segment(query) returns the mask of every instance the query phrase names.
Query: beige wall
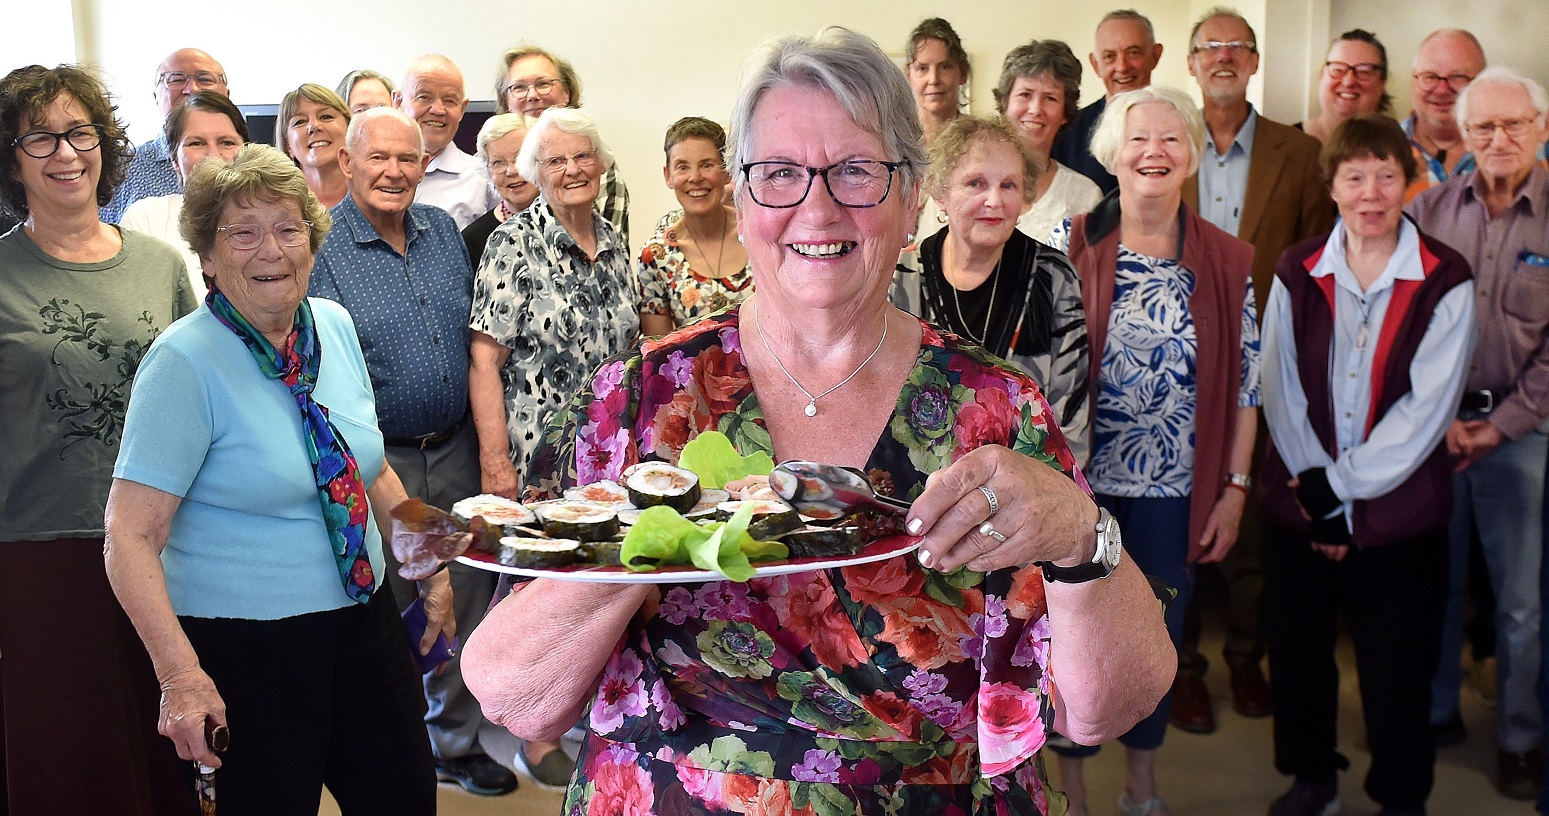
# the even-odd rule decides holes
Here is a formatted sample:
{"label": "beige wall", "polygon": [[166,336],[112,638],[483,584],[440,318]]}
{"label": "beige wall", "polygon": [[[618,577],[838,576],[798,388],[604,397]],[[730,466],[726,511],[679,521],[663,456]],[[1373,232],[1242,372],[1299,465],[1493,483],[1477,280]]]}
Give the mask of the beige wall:
{"label": "beige wall", "polygon": [[[771,34],[814,31],[825,24],[843,24],[872,35],[890,52],[902,53],[904,36],[921,17],[948,16],[963,37],[977,69],[971,89],[975,111],[989,112],[1000,60],[1009,48],[1034,37],[1065,39],[1082,58],[1091,48],[1092,30],[1110,4],[1089,2],[1011,2],[947,4],[917,0],[791,0],[730,4],[708,0],[573,0],[559,4],[515,3],[498,0],[428,3],[421,0],[375,0],[369,3],[331,3],[324,0],[269,0],[217,18],[206,1],[160,0],[150,5],[122,0],[71,0],[24,12],[29,36],[8,42],[8,59],[52,63],[76,58],[99,63],[113,81],[133,137],[142,141],[160,127],[150,94],[153,69],[167,52],[190,44],[211,50],[227,66],[234,98],[241,103],[272,103],[304,80],[332,86],[347,70],[367,66],[395,76],[412,56],[436,50],[463,66],[473,98],[491,98],[494,66],[503,48],[528,39],[572,59],[584,81],[584,100],[618,155],[631,193],[635,244],[674,202],[660,180],[660,136],[674,119],[690,114],[726,120],[744,56]],[[1258,31],[1265,58],[1249,94],[1271,117],[1296,122],[1316,103],[1310,87],[1331,32],[1362,24],[1379,32],[1395,57],[1394,93],[1400,109],[1407,112],[1409,55],[1424,32],[1443,24],[1468,26],[1480,34],[1495,60],[1512,62],[1549,79],[1549,57],[1526,32],[1549,31],[1549,2],[1522,0],[1489,5],[1458,0],[1412,0],[1400,15],[1389,0],[1244,0],[1236,5]],[[1185,66],[1187,30],[1215,0],[1135,0],[1132,5],[1152,18],[1166,50],[1155,80],[1195,90]],[[1102,84],[1087,70],[1081,101],[1096,99]],[[455,16],[438,19],[431,9],[455,9]]]}

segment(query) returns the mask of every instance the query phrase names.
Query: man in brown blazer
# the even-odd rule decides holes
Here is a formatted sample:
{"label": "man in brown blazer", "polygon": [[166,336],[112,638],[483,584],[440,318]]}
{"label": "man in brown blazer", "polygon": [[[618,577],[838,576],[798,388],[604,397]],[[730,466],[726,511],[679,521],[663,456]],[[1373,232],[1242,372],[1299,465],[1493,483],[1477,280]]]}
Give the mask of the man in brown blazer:
{"label": "man in brown blazer", "polygon": [[[1320,142],[1295,129],[1259,116],[1245,96],[1248,82],[1260,65],[1256,37],[1248,22],[1231,9],[1217,8],[1207,12],[1191,31],[1188,64],[1202,91],[1207,143],[1197,176],[1184,183],[1184,202],[1208,221],[1254,245],[1253,284],[1261,318],[1279,256],[1287,246],[1332,229],[1333,211],[1318,163]],[[1262,587],[1257,506],[1249,501],[1239,542],[1222,564],[1230,591],[1229,631],[1223,654],[1230,669],[1234,709],[1246,716],[1267,716],[1272,710],[1268,685],[1260,665],[1265,650],[1258,621]],[[1186,622],[1171,723],[1185,730],[1203,734],[1215,730],[1214,716],[1203,678],[1208,663],[1197,648],[1200,625],[1197,608],[1191,607]],[[1260,450],[1264,441],[1261,421]]]}

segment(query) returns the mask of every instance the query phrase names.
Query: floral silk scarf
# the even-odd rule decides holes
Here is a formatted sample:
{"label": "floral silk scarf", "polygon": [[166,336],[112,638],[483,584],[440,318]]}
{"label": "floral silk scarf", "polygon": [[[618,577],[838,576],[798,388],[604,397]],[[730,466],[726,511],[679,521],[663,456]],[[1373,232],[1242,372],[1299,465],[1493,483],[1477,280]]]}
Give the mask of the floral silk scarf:
{"label": "floral silk scarf", "polygon": [[359,604],[369,601],[376,582],[365,543],[368,502],[356,461],[345,440],[328,418],[328,410],[312,398],[322,355],[318,342],[311,306],[304,298],[297,312],[293,330],[282,353],[276,348],[213,287],[205,299],[212,314],[242,340],[267,378],[280,380],[295,398],[301,414],[303,437],[313,469],[324,520],[346,596]]}

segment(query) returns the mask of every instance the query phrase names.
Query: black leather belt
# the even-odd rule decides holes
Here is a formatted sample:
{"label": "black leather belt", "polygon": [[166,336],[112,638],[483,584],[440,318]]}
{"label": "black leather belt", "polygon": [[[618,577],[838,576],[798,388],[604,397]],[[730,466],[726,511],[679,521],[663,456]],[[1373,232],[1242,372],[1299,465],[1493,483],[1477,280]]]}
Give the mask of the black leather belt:
{"label": "black leather belt", "polygon": [[1465,411],[1486,414],[1490,413],[1500,402],[1505,397],[1505,393],[1489,390],[1465,391],[1460,400],[1460,411]]}
{"label": "black leather belt", "polygon": [[420,437],[404,438],[384,438],[384,444],[393,447],[409,447],[424,450],[437,448],[449,440],[461,429],[467,418],[467,413],[450,427],[442,431]]}

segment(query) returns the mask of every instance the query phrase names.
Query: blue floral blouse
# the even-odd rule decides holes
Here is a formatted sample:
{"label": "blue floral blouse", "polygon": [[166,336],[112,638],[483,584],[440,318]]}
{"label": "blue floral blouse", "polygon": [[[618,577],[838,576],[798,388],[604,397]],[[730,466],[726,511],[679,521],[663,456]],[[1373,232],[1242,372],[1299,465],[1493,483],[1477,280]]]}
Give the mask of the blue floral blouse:
{"label": "blue floral blouse", "polygon": [[[1121,244],[1118,249],[1115,285],[1093,419],[1094,443],[1087,475],[1095,493],[1126,497],[1187,497],[1192,491],[1194,462],[1197,338],[1188,304],[1195,287],[1195,275],[1175,260],[1161,259],[1134,252]],[[1257,407],[1260,403],[1260,343],[1254,291],[1250,279],[1244,298],[1241,332],[1242,365],[1238,407]],[[1069,249],[1069,218],[1052,232],[1050,244],[1064,251]]]}

